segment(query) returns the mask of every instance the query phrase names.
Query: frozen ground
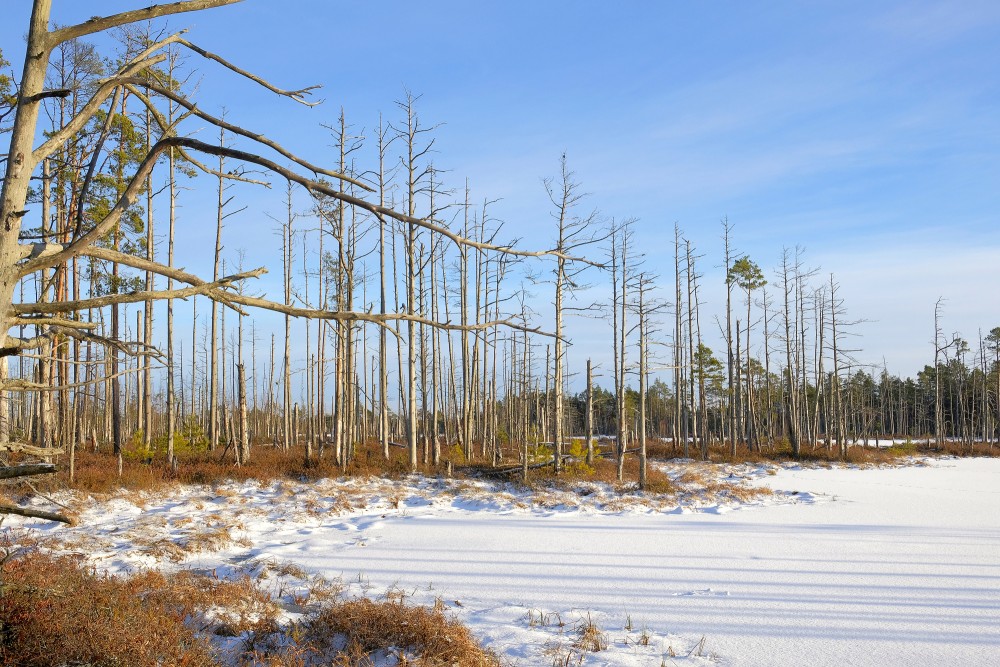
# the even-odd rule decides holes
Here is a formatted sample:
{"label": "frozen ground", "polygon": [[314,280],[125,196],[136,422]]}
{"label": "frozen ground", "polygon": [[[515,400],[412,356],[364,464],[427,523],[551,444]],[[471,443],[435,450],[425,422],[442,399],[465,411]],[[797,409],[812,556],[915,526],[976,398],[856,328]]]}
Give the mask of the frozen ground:
{"label": "frozen ground", "polygon": [[119,572],[138,567],[195,568],[224,576],[260,572],[269,564],[295,564],[302,570],[294,584],[307,591],[311,574],[342,582],[352,594],[402,596],[416,603],[441,602],[510,663],[523,666],[550,665],[558,655],[567,656],[581,620],[591,620],[607,634],[608,650],[577,654],[570,664],[623,666],[691,664],[822,666],[869,665],[1000,665],[1000,459],[942,459],[911,466],[881,469],[699,466],[700,475],[745,487],[767,486],[780,491],[771,497],[739,494],[745,501],[684,496],[679,503],[617,497],[599,484],[587,488],[588,494],[550,493],[539,495],[490,485],[430,480],[255,484],[186,488],[154,496],[88,500],[78,528],[55,527],[25,520],[5,524],[29,526],[106,570]]}

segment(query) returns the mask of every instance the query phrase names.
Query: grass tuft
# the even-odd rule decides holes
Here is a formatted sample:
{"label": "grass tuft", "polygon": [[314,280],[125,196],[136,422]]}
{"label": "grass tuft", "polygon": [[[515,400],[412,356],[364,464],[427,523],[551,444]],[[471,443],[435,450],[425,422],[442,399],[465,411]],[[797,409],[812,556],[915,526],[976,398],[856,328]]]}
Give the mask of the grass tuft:
{"label": "grass tuft", "polygon": [[594,622],[588,613],[587,619],[581,619],[577,629],[578,635],[575,645],[579,650],[589,652],[599,652],[608,649],[608,637]]}
{"label": "grass tuft", "polygon": [[437,610],[388,601],[378,602],[367,599],[355,599],[326,607],[306,624],[305,636],[308,643],[326,659],[332,654],[338,654],[331,664],[355,667],[374,664],[373,656],[395,656],[398,663],[420,667],[430,667],[438,665],[461,665],[465,667],[500,667],[499,659],[478,644],[466,627]]}

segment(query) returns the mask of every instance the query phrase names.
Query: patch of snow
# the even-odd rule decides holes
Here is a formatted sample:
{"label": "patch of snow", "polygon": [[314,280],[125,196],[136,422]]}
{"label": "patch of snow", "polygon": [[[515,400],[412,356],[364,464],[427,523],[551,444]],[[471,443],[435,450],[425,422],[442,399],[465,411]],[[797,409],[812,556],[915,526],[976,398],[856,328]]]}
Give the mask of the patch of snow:
{"label": "patch of snow", "polygon": [[480,481],[415,478],[325,480],[315,483],[232,483],[107,499],[63,498],[81,510],[79,527],[54,529],[44,522],[12,517],[6,525],[32,528],[54,548],[83,555],[100,569],[120,574],[140,568],[195,569],[225,577],[281,571],[305,593],[318,577],[339,582],[350,595],[396,595],[416,604],[443,604],[486,644],[518,666],[545,665],[572,650],[581,624],[593,621],[607,636],[607,650],[579,653],[580,664],[631,667],[665,664],[861,666],[894,664],[993,665],[1000,650],[1000,459],[931,459],[912,466],[867,468],[756,464],[733,466],[670,462],[662,467],[674,480],[693,470],[711,482],[774,490],[775,494],[701,502],[695,497],[652,502],[637,492],[618,493],[604,485],[590,483],[575,491],[532,492],[514,485]]}

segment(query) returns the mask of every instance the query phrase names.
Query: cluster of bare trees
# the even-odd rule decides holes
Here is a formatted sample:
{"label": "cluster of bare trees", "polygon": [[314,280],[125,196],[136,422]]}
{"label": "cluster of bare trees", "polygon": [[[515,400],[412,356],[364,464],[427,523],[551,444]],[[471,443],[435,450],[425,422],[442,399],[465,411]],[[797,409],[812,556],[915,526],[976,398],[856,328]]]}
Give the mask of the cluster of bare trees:
{"label": "cluster of bare trees", "polygon": [[[499,327],[531,333],[507,316],[499,286],[506,267],[517,257],[564,256],[557,252],[529,252],[490,243],[496,234],[484,210],[478,218],[465,204],[465,227],[460,234],[437,222],[435,171],[426,160],[429,150],[410,98],[405,101],[399,127],[379,125],[377,179],[359,177],[351,154],[361,146],[342,117],[332,130],[340,149],[340,171],[321,168],[299,158],[266,137],[205,112],[187,98],[176,71],[180,49],[191,52],[276,93],[305,104],[309,89],[285,91],[186,40],[180,33],[164,36],[134,27],[149,19],[230,4],[236,0],[193,0],[93,19],[80,25],[50,30],[51,1],[34,2],[24,70],[15,92],[4,79],[10,149],[5,158],[0,249],[0,315],[5,333],[2,362],[17,358],[13,374],[4,369],[2,435],[6,449],[44,450],[47,455],[85,440],[109,440],[120,454],[128,435],[147,451],[164,431],[167,455],[172,459],[178,422],[187,427],[189,444],[207,430],[207,447],[232,444],[239,460],[246,460],[253,427],[289,445],[302,428],[308,444],[333,442],[338,460],[348,461],[353,445],[372,434],[370,420],[358,416],[379,412],[379,438],[389,448],[388,383],[369,388],[368,377],[387,376],[387,334],[392,334],[407,381],[397,383],[406,406],[405,435],[413,466],[418,459],[418,423],[426,451],[440,457],[436,426],[427,414],[445,398],[438,360],[443,353],[441,330],[462,333],[462,399],[467,425],[482,393],[496,386]],[[284,301],[248,295],[242,284],[264,269],[224,273],[223,222],[233,214],[229,185],[276,177],[288,182],[288,219],[283,221]],[[173,266],[178,182],[184,171],[210,173],[218,182],[217,236],[212,279],[207,281]],[[283,396],[275,401],[276,371],[271,363],[264,407],[257,406],[257,375],[248,392],[244,362],[245,316],[252,307],[286,314]],[[183,353],[173,330],[174,300],[200,296],[212,302],[205,363],[199,363],[196,328],[188,350],[192,376],[185,383]],[[304,408],[292,405],[290,316],[318,320],[313,341],[307,326]],[[353,302],[372,280],[355,272],[355,262],[372,230],[378,230],[380,312]],[[453,262],[461,263],[458,279],[476,282],[476,303],[462,310],[462,324],[450,324],[447,276]],[[85,40],[86,36],[118,29],[122,46],[115,60],[105,63]],[[292,187],[306,191],[317,226],[296,233]],[[166,263],[158,255],[153,213],[163,209],[167,198],[168,220]],[[181,134],[192,122],[217,128],[219,141],[210,144]],[[380,329],[379,359],[369,360],[360,327]],[[166,336],[154,336],[154,301],[168,301]],[[237,315],[237,333],[227,349],[225,311]],[[42,207],[37,228],[26,224],[29,203]],[[393,141],[403,147],[401,163],[386,166]],[[164,369],[166,392],[153,391],[155,368]],[[301,258],[304,278],[293,286],[293,262]],[[136,304],[136,329],[129,331],[128,305]],[[471,454],[471,426],[464,425],[465,449]],[[326,389],[330,375],[334,392],[328,408]],[[232,147],[230,138],[239,139],[252,150]],[[153,343],[165,337],[165,354]],[[48,117],[51,127],[39,127],[39,118]],[[388,303],[388,274],[394,302]],[[457,355],[449,337],[448,354]],[[281,420],[272,419],[279,403]]]}
{"label": "cluster of bare trees", "polygon": [[[980,344],[976,363],[965,342],[935,334],[935,366],[914,381],[873,380],[844,343],[851,331],[835,279],[806,268],[801,250],[786,250],[771,280],[753,259],[732,250],[730,223],[723,222],[725,284],[704,285],[696,248],[675,227],[673,280],[646,272],[632,220],[608,222],[582,210],[582,195],[564,156],[557,177],[543,182],[551,203],[553,247],[538,252],[519,249],[492,215],[493,201],[473,198],[471,186],[449,189],[433,161],[434,128],[421,123],[415,97],[407,95],[366,134],[343,113],[327,128],[336,149],[335,168],[318,167],[261,134],[201,109],[187,95],[185,54],[306,105],[310,89],[284,90],[175,34],[155,34],[147,20],[230,4],[238,0],[192,0],[91,19],[79,25],[50,29],[51,0],[35,0],[22,76],[18,81],[0,78],[0,132],[11,137],[4,164],[0,238],[0,448],[51,456],[86,443],[174,458],[183,448],[231,451],[237,464],[250,460],[252,443],[304,447],[306,462],[328,455],[345,467],[367,442],[388,459],[394,446],[405,449],[410,467],[466,459],[529,461],[528,445],[548,445],[558,472],[574,435],[584,440],[588,462],[595,456],[594,434],[612,436],[620,479],[627,454],[636,453],[644,486],[648,438],[669,438],[688,455],[707,457],[713,444],[762,450],[787,442],[793,454],[820,445],[845,450],[851,441],[894,432],[989,439],[996,437],[1000,333],[995,329]],[[281,233],[282,297],[255,296],[249,283],[265,269],[244,269],[245,255],[226,255],[228,220],[240,218],[240,187],[257,187],[276,179],[287,185],[282,214],[270,216]],[[181,186],[194,173],[209,174],[217,198],[212,276],[204,279],[178,267]],[[594,385],[591,360],[570,358],[571,317],[604,318],[612,327],[611,392]],[[702,318],[700,293],[725,288],[725,318]],[[284,315],[283,333],[260,332],[248,315],[256,309]],[[101,58],[87,37],[114,30],[120,45],[113,59]],[[554,324],[540,328],[529,306],[552,297]],[[191,333],[175,333],[177,308],[190,309]],[[567,389],[586,364],[585,390],[575,397]],[[704,340],[720,336],[726,348],[721,361]],[[201,141],[190,134],[208,127],[217,141]],[[933,394],[921,389],[933,375]]]}
{"label": "cluster of bare trees", "polygon": [[[658,380],[647,390],[649,351],[641,331],[638,337],[638,390],[623,386],[616,377],[614,390],[580,393],[567,413],[576,425],[590,419],[602,433],[617,432],[619,439],[644,433],[676,443],[685,455],[707,456],[711,445],[724,446],[735,456],[738,447],[766,452],[787,448],[794,456],[820,447],[845,455],[852,444],[866,445],[895,438],[924,439],[941,447],[946,439],[966,444],[1000,442],[1000,327],[980,336],[974,349],[959,334],[943,335],[941,299],[934,305],[934,364],[926,366],[914,379],[903,379],[857,360],[858,349],[849,346],[861,322],[848,319],[836,278],[807,267],[802,249],[785,249],[770,281],[750,256],[736,257],[731,248],[731,225],[722,221],[726,294],[725,322],[716,318],[726,350],[719,356],[703,342],[699,293],[702,277],[692,245],[675,227],[674,329],[669,344],[673,386]],[[616,332],[624,332],[627,311],[619,310]],[[616,359],[626,344],[616,338]],[[643,313],[641,294],[634,311]],[[640,285],[642,273],[636,273],[633,284]],[[734,289],[743,302],[733,303]]]}

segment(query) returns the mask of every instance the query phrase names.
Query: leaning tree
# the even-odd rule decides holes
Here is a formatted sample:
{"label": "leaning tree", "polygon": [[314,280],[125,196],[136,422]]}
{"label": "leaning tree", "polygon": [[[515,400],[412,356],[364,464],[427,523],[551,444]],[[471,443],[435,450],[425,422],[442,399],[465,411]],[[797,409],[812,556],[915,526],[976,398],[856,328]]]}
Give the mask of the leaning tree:
{"label": "leaning tree", "polygon": [[[380,326],[399,319],[447,329],[488,328],[501,324],[530,331],[538,331],[510,321],[460,325],[431,320],[413,312],[353,312],[302,307],[236,291],[233,286],[266,272],[264,267],[207,280],[179,268],[120,251],[99,242],[115,231],[130,208],[136,205],[157,162],[168,155],[180,157],[196,167],[220,177],[248,180],[247,171],[253,169],[300,186],[314,196],[325,196],[364,211],[384,224],[390,218],[407,225],[428,229],[458,245],[521,256],[564,255],[558,249],[532,252],[470,240],[428,219],[400,212],[349,193],[374,190],[369,185],[335,170],[324,168],[297,156],[270,138],[207,112],[165,80],[148,74],[170,58],[168,50],[182,48],[282,97],[310,106],[313,87],[286,91],[187,40],[182,31],[149,43],[120,62],[117,70],[101,79],[84,105],[60,127],[39,138],[38,119],[45,100],[67,95],[70,91],[46,88],[46,74],[55,49],[71,40],[162,17],[230,5],[242,0],[188,0],[93,18],[76,25],[50,28],[51,0],[34,0],[22,73],[14,92],[9,148],[5,160],[0,211],[0,373],[0,451],[22,451],[48,457],[59,450],[38,448],[27,441],[12,442],[5,399],[12,392],[44,392],[52,390],[50,383],[8,377],[7,361],[14,356],[36,354],[57,339],[76,339],[102,346],[114,354],[150,354],[149,341],[131,342],[100,334],[94,324],[74,316],[78,312],[129,303],[143,304],[199,295],[243,314],[246,308],[260,308],[298,317],[369,323]],[[118,99],[127,94],[140,101],[157,128],[156,140],[147,145],[112,201],[97,214],[91,211],[88,226],[77,225],[67,241],[56,243],[49,238],[29,239],[22,230],[30,194],[30,183],[50,156],[101,118],[110,116]],[[20,300],[18,286],[30,276],[65,265],[76,257],[111,262],[169,279],[171,287],[59,300],[40,298],[34,303]],[[244,141],[243,149],[193,138],[190,131],[208,125]],[[208,158],[244,165],[222,174],[208,166]],[[82,179],[76,201],[86,202],[90,179]],[[101,158],[99,149],[90,157],[96,166]],[[15,327],[31,335],[13,335]],[[339,187],[333,183],[349,183],[353,188]]]}

